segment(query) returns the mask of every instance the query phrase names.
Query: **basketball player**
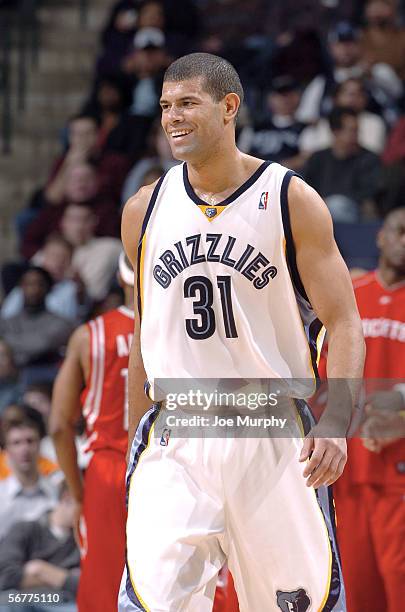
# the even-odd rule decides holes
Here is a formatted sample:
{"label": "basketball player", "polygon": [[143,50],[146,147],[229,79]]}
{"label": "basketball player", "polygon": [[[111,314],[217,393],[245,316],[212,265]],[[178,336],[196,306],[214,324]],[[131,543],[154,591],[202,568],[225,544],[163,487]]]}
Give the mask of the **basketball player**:
{"label": "basketball player", "polygon": [[[81,573],[78,595],[78,607],[80,612],[116,612],[119,584],[125,559],[125,477],[127,441],[127,373],[129,353],[134,330],[133,305],[133,272],[122,253],[119,262],[119,278],[125,294],[125,305],[100,316],[77,329],[70,339],[66,357],[55,382],[50,424],[60,466],[64,472],[70,490],[77,504],[78,535],[81,551]],[[75,428],[81,414],[85,420],[88,452],[93,453],[83,481],[77,460],[75,442]]]}
{"label": "basketball player", "polygon": [[[127,472],[128,495],[127,560],[119,596],[119,611],[210,612],[218,572],[226,559],[235,581],[241,612],[275,612],[281,610],[345,610],[344,595],[333,531],[333,505],[325,486],[338,479],[347,458],[345,437],[326,438],[320,435],[325,422],[316,425],[304,442],[299,438],[188,438],[172,437],[162,444],[164,429],[153,431],[161,408],[155,404],[150,409],[142,388],[146,379],[154,400],[155,379],[313,378],[322,326],[318,318],[326,325],[330,339],[328,376],[338,378],[361,377],[364,355],[363,336],[349,275],[334,242],[330,214],[319,196],[299,178],[282,166],[243,154],[235,147],[235,122],[244,91],[232,65],[217,56],[197,53],[177,59],[165,73],[161,99],[162,125],[175,157],[186,162],[169,170],[155,185],[143,188],[127,203],[123,216],[122,235],[125,249],[137,274],[135,332],[129,363],[130,438],[134,435]],[[330,431],[345,432],[350,417],[330,404],[325,412]]]}
{"label": "basketball player", "polygon": [[[365,378],[368,389],[374,392],[368,400],[368,416],[363,427],[363,433],[367,438],[353,438],[349,443],[349,461],[346,471],[335,487],[336,506],[338,517],[338,533],[344,576],[347,589],[349,612],[362,612],[366,610],[393,612],[403,608],[405,599],[405,423],[400,413],[405,407],[403,392],[405,373],[405,207],[390,212],[377,239],[380,252],[378,268],[354,280],[355,295],[362,320],[367,350],[365,366]],[[386,379],[382,392],[375,391]],[[382,410],[385,405],[391,410]]]}

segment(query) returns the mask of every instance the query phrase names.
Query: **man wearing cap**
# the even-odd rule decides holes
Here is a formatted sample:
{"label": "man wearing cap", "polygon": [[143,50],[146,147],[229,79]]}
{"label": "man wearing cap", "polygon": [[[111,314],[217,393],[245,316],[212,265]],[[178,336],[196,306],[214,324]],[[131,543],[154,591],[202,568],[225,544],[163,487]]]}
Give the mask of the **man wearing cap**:
{"label": "man wearing cap", "polygon": [[295,79],[289,75],[281,75],[273,79],[265,96],[266,106],[262,119],[243,129],[238,141],[239,148],[243,151],[259,158],[284,164],[295,170],[299,170],[305,160],[299,155],[298,143],[300,134],[306,125],[296,119],[296,113],[300,100],[300,88]]}
{"label": "man wearing cap", "polygon": [[[119,585],[124,563],[126,510],[125,505],[125,480],[128,418],[127,401],[127,376],[128,360],[134,330],[133,297],[134,274],[123,252],[119,260],[118,279],[124,291],[125,301],[123,306],[108,312],[77,328],[70,339],[65,360],[55,381],[50,426],[59,462],[76,505],[76,518],[75,531],[81,553],[81,575],[78,594],[78,612],[92,612],[97,609],[106,612],[115,612]],[[83,480],[78,463],[75,443],[76,425],[80,418],[84,418],[87,441],[85,451],[92,454]]]}

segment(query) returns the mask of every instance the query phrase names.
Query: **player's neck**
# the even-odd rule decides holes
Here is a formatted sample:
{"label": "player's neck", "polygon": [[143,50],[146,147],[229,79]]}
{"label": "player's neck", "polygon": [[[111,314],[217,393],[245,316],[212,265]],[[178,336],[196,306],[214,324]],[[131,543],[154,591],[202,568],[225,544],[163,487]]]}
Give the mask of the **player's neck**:
{"label": "player's neck", "polygon": [[388,287],[405,281],[405,277],[404,274],[388,265],[383,261],[379,261],[378,274],[384,284]]}
{"label": "player's neck", "polygon": [[228,190],[232,191],[244,182],[248,176],[250,170],[246,168],[245,157],[236,147],[230,151],[221,151],[216,154],[211,154],[209,158],[200,162],[187,162],[188,177],[191,185],[197,191],[213,194],[220,194]]}

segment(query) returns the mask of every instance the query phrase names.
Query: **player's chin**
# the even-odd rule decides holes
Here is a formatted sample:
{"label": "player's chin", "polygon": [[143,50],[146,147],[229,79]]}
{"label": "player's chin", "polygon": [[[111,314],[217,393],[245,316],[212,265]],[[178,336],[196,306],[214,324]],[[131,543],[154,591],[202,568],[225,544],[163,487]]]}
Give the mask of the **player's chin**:
{"label": "player's chin", "polygon": [[176,144],[174,142],[171,146],[171,149],[173,157],[181,161],[190,161],[195,158],[196,150],[195,146],[191,144]]}

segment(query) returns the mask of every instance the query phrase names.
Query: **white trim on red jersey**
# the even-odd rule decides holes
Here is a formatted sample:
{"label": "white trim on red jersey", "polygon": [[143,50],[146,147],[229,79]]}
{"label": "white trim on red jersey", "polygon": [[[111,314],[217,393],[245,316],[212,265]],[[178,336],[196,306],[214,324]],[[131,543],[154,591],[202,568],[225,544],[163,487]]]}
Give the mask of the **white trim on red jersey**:
{"label": "white trim on red jersey", "polygon": [[93,321],[89,321],[89,325],[91,330],[91,376],[90,387],[83,410],[83,415],[86,420],[88,429],[92,429],[99,415],[102,395],[104,375],[105,357],[105,336],[104,323],[102,317],[99,317]]}

